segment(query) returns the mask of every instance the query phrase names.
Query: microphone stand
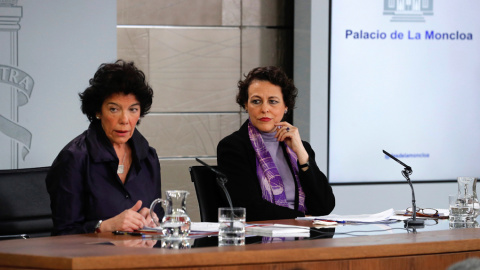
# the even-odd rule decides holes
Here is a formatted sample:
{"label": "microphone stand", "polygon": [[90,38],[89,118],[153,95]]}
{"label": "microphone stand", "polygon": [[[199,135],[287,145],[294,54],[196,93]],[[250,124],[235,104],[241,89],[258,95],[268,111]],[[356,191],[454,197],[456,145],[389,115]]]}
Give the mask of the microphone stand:
{"label": "microphone stand", "polygon": [[216,179],[217,183],[222,189],[226,197],[229,204],[231,213],[231,217],[230,228],[234,228],[233,223],[234,216],[235,216],[232,202],[228,191],[225,186],[225,184],[228,180],[225,174],[224,174],[210,166],[201,160],[197,158],[195,158],[197,162],[198,162],[205,166],[215,173],[216,175]]}
{"label": "microphone stand", "polygon": [[222,173],[210,166],[201,160],[197,158],[195,158],[197,162],[198,162],[205,166],[215,173],[216,174],[216,178],[217,184],[221,187],[223,191],[226,196],[227,200],[232,211],[233,213],[233,205],[228,191],[225,186],[225,184],[228,180],[225,174]]}
{"label": "microphone stand", "polygon": [[412,228],[424,227],[424,220],[417,220],[416,217],[416,203],[414,190],[413,186],[409,177],[412,173],[413,172],[411,167],[405,164],[384,150],[383,151],[384,155],[385,154],[403,166],[404,166],[404,170],[401,171],[402,174],[406,179],[411,188],[412,192],[412,218],[410,218],[406,220],[404,220],[405,224],[405,227]]}

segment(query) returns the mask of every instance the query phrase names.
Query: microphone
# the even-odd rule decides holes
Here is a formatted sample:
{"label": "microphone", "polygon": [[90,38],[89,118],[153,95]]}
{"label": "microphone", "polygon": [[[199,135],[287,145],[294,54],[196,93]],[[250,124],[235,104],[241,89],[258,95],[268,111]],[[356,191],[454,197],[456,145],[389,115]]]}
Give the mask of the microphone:
{"label": "microphone", "polygon": [[383,151],[384,155],[385,154],[403,166],[404,166],[404,170],[402,170],[402,174],[406,179],[410,186],[412,191],[412,218],[410,218],[404,221],[406,227],[413,227],[411,228],[420,227],[424,227],[424,221],[422,220],[417,220],[416,217],[416,203],[414,190],[413,186],[409,177],[409,175],[411,175],[413,171],[411,167],[402,162],[384,150]]}
{"label": "microphone", "polygon": [[411,167],[405,164],[401,161],[399,160],[395,157],[384,150],[383,149],[383,153],[390,157],[391,158],[396,161],[400,164],[403,165],[409,174],[409,175],[412,174],[413,171],[412,171]]}
{"label": "microphone", "polygon": [[216,179],[217,183],[222,189],[226,197],[230,207],[232,210],[233,213],[233,205],[228,191],[225,186],[225,185],[228,180],[226,176],[226,175],[210,166],[201,160],[197,158],[195,158],[197,162],[198,162],[205,166],[215,173],[216,175]]}

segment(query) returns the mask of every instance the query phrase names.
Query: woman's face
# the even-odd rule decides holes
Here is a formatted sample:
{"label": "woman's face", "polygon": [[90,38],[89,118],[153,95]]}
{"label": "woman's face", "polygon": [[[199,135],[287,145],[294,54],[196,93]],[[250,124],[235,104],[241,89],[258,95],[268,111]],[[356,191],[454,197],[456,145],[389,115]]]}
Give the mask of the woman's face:
{"label": "woman's face", "polygon": [[100,117],[103,130],[105,131],[106,135],[113,145],[120,145],[126,143],[132,136],[135,130],[136,125],[140,117],[140,103],[132,93],[127,95],[119,93],[117,94],[113,94],[104,100],[101,108],[101,112],[96,116]]}
{"label": "woman's face", "polygon": [[252,123],[257,129],[263,132],[274,132],[276,127],[275,125],[281,121],[287,108],[285,105],[282,92],[280,87],[267,81],[262,81],[254,80],[250,85],[248,89],[248,100],[245,105]]}

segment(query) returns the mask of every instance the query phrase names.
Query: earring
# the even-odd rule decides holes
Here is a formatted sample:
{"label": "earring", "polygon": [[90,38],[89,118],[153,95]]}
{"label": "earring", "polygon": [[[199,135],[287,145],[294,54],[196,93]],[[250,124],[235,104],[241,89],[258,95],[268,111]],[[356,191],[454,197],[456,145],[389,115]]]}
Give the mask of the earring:
{"label": "earring", "polygon": [[285,114],[289,111],[286,109],[285,112]]}
{"label": "earring", "polygon": [[101,118],[97,115],[96,118],[99,119]]}

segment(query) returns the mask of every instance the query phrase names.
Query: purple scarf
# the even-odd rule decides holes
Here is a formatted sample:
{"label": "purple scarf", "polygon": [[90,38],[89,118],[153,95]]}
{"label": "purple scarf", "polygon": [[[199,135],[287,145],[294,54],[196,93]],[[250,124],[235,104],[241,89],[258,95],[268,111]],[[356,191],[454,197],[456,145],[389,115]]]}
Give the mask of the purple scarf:
{"label": "purple scarf", "polygon": [[[257,128],[254,127],[249,119],[248,128],[249,137],[256,154],[256,164],[257,176],[259,180],[262,191],[262,198],[270,202],[280,206],[287,207],[288,209],[288,203],[286,197],[282,178],[281,178],[273,160],[265,145],[260,133]],[[293,169],[296,183],[298,188],[299,200],[299,211],[305,213],[306,210],[305,205],[305,195],[300,184],[298,173],[299,172],[297,162],[298,159],[295,153],[286,145],[286,149],[290,163]]]}

